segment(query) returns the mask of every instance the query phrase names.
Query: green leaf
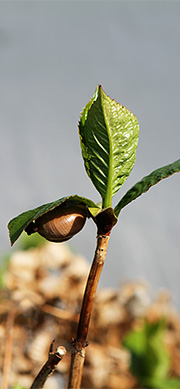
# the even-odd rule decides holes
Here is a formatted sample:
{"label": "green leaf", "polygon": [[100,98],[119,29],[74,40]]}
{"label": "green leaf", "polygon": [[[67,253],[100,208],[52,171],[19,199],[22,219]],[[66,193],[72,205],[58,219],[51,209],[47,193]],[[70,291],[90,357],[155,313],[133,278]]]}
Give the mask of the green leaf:
{"label": "green leaf", "polygon": [[92,201],[83,197],[77,196],[79,195],[73,195],[75,196],[64,197],[60,199],[53,202],[42,205],[32,210],[31,210],[24,212],[10,221],[8,225],[10,239],[11,241],[11,245],[15,244],[14,243],[19,237],[23,231],[31,222],[35,220],[39,217],[52,210],[62,204],[70,206],[71,205],[84,204],[88,207],[90,207],[97,208],[100,212],[100,210],[96,204]]}
{"label": "green leaf", "polygon": [[115,215],[118,217],[119,214],[122,208],[123,208],[142,194],[148,191],[151,187],[159,182],[175,173],[180,171],[180,159],[170,164],[160,168],[154,171],[150,174],[138,182],[129,190],[126,193],[114,209]]}
{"label": "green leaf", "polygon": [[87,173],[101,196],[103,201],[103,208],[111,206],[112,197],[119,189],[123,184],[129,175],[134,165],[136,156],[136,150],[138,142],[139,128],[137,118],[127,109],[110,98],[103,90],[101,86],[98,86],[93,97],[83,110],[79,124],[79,132],[83,158]]}

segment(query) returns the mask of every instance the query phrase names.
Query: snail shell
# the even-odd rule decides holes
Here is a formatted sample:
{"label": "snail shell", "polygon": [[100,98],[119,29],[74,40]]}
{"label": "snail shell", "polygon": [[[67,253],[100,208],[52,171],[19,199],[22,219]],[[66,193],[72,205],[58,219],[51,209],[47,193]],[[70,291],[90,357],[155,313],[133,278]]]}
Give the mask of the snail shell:
{"label": "snail shell", "polygon": [[61,208],[63,207],[58,207],[51,211],[50,211],[37,219],[36,218],[34,231],[36,231],[42,236],[48,240],[54,242],[63,242],[71,238],[80,231],[83,227],[85,223],[86,219],[86,210],[84,206],[72,206],[74,207]]}

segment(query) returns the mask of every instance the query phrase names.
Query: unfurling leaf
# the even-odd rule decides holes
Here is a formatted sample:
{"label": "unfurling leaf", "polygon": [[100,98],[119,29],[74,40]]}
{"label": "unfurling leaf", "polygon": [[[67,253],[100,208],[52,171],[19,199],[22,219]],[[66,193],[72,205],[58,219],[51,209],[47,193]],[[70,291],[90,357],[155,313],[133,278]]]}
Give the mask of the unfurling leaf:
{"label": "unfurling leaf", "polygon": [[137,118],[127,109],[110,98],[103,90],[101,86],[98,86],[94,95],[89,104],[87,104],[82,113],[79,124],[79,132],[83,158],[87,173],[101,196],[103,201],[103,208],[110,207],[112,198],[123,184],[129,175],[134,165],[136,156],[136,150],[138,142],[139,128]]}

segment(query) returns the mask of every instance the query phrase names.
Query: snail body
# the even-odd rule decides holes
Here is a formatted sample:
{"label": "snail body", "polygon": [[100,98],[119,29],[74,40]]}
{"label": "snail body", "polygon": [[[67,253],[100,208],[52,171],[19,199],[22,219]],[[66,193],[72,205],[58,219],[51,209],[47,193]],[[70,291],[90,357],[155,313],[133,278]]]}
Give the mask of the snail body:
{"label": "snail body", "polygon": [[85,223],[86,219],[86,211],[85,207],[81,206],[73,206],[71,207],[58,207],[36,219],[35,223],[33,223],[33,228],[30,233],[37,232],[49,241],[56,242],[63,242],[68,240],[80,231],[83,227]]}

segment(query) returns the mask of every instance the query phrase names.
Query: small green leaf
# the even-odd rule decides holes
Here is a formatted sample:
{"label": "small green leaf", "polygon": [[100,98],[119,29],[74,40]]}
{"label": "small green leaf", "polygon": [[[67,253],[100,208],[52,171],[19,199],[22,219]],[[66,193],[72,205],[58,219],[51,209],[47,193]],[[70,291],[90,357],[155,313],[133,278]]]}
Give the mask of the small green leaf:
{"label": "small green leaf", "polygon": [[115,215],[118,217],[119,214],[122,208],[123,208],[142,194],[148,191],[151,187],[159,182],[175,173],[180,171],[180,159],[170,164],[160,168],[154,171],[150,174],[138,182],[129,190],[126,193],[114,209]]}
{"label": "small green leaf", "polygon": [[137,118],[127,109],[110,98],[103,90],[101,86],[98,86],[93,97],[83,110],[79,124],[79,131],[82,153],[87,173],[101,196],[103,201],[103,208],[110,207],[112,198],[123,184],[129,175],[134,165],[136,156],[136,150],[138,142],[139,128]]}
{"label": "small green leaf", "polygon": [[79,195],[73,195],[75,196],[64,197],[60,199],[53,202],[42,205],[32,210],[31,210],[24,212],[10,221],[8,225],[10,239],[11,241],[11,245],[15,244],[14,243],[19,237],[23,231],[30,223],[46,213],[52,210],[62,204],[70,206],[72,205],[83,204],[89,207],[98,208],[96,209],[100,210],[98,206],[92,201],[83,197],[77,196]]}

